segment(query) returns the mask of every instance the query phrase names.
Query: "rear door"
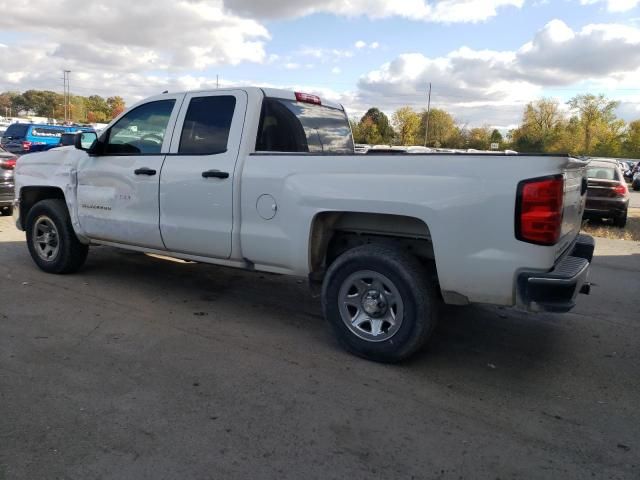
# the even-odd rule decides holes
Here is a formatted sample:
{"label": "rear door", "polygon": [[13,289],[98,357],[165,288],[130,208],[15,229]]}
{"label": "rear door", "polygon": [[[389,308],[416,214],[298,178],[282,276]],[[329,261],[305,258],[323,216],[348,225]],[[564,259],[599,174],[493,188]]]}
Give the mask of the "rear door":
{"label": "rear door", "polygon": [[234,173],[239,151],[247,105],[247,93],[241,90],[218,90],[186,94],[173,137],[170,154],[166,157],[160,179],[160,223],[163,240],[167,250],[206,257],[229,258],[232,246],[233,198]]}

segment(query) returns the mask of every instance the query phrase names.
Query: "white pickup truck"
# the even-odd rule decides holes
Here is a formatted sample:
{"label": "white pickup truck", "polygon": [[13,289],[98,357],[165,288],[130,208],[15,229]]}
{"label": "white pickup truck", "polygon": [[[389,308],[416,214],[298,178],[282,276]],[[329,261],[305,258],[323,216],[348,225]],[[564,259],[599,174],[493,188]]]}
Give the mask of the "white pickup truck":
{"label": "white pickup truck", "polygon": [[99,244],[245,269],[308,277],[321,291],[323,311],[341,343],[351,352],[373,360],[391,362],[407,358],[424,344],[435,326],[439,302],[452,304],[487,303],[536,310],[567,311],[573,307],[578,292],[588,293],[588,272],[595,242],[579,233],[587,188],[584,161],[562,155],[448,154],[355,154],[351,130],[343,108],[308,94],[261,88],[237,88],[158,95],[140,102],[112,122],[97,139],[93,133],[78,134],[75,146],[22,156],[17,163],[14,216],[18,228],[26,231],[28,248],[37,266],[50,273],[70,273],[82,267],[90,245]]}

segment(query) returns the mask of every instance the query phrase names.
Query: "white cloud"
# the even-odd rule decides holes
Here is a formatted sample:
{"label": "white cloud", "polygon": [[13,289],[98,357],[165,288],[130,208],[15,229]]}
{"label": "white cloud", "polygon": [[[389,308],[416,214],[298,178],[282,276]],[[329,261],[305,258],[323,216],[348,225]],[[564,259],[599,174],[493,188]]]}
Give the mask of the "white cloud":
{"label": "white cloud", "polygon": [[599,3],[607,3],[607,10],[610,12],[625,12],[631,10],[640,4],[640,0],[580,0],[581,5],[587,5]]}
{"label": "white cloud", "polygon": [[334,67],[333,69],[332,67],[331,73],[335,75],[337,75],[341,73],[341,69],[338,67]]}
{"label": "white cloud", "polygon": [[345,16],[366,16],[373,19],[385,18],[396,16],[421,21],[451,23],[484,21],[497,15],[498,9],[505,7],[522,7],[525,0],[407,0],[399,1],[377,0],[274,0],[266,1],[244,0],[225,0],[225,6],[233,12],[255,18],[292,18],[304,16],[316,13],[326,13]]}
{"label": "white cloud", "polygon": [[[227,64],[234,65],[243,62],[263,62],[266,57],[263,43],[270,38],[267,29],[257,21],[240,17],[225,11],[222,0],[191,0],[187,1],[157,0],[141,3],[128,0],[112,0],[107,3],[76,0],[59,0],[53,8],[51,2],[44,0],[31,0],[27,2],[0,0],[0,27],[4,31],[17,31],[45,41],[46,47],[54,47],[51,56],[84,65],[134,70],[142,66],[154,69],[205,68],[212,65]],[[35,21],[33,12],[48,12]]]}
{"label": "white cloud", "polygon": [[356,47],[354,48],[360,49],[365,48],[367,45],[365,41],[360,40],[356,42],[355,42],[354,46]]}
{"label": "white cloud", "polygon": [[[640,81],[640,29],[619,25],[589,25],[575,32],[560,20],[553,20],[537,33],[532,40],[515,51],[474,50],[465,46],[440,57],[428,57],[420,53],[405,53],[360,78],[356,100],[362,110],[373,104],[390,111],[403,105],[412,105],[424,109],[428,84],[433,83],[433,102],[454,113],[461,121],[497,125],[508,125],[518,121],[525,103],[543,94],[546,87],[578,86],[584,91],[613,91],[627,87],[635,89]],[[632,108],[627,104],[626,111],[631,112]]]}

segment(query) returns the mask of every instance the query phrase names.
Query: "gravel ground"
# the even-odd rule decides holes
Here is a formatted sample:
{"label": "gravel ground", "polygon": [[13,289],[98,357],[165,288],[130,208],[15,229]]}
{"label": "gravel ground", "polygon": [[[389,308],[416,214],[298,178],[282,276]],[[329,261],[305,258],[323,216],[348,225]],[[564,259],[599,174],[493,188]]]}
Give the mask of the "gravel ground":
{"label": "gravel ground", "polygon": [[299,280],[189,263],[178,263],[103,247],[92,249],[86,267],[77,275],[53,276],[37,271],[27,253],[22,233],[16,231],[7,217],[0,218],[0,479],[203,479],[207,478],[342,479],[512,479],[640,479],[640,303],[640,243],[600,239],[592,270],[593,292],[570,314],[528,314],[485,306],[443,309],[441,323],[428,349],[411,361],[395,367],[369,363],[346,354],[337,346],[321,318],[319,303]]}

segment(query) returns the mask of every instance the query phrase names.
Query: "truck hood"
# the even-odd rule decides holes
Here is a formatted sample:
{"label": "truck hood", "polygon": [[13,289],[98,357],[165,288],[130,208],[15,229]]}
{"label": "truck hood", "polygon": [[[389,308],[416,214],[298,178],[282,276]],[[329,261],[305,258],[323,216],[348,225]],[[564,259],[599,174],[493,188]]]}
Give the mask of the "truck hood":
{"label": "truck hood", "polygon": [[78,163],[87,157],[87,153],[72,146],[67,147],[62,147],[43,152],[38,152],[24,155],[18,158],[16,165],[15,172],[17,178],[23,176],[33,178],[50,179],[64,175],[67,179],[70,172],[77,169]]}

